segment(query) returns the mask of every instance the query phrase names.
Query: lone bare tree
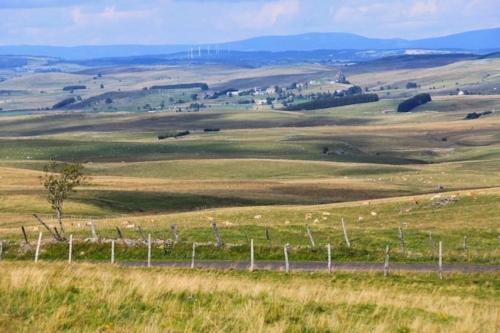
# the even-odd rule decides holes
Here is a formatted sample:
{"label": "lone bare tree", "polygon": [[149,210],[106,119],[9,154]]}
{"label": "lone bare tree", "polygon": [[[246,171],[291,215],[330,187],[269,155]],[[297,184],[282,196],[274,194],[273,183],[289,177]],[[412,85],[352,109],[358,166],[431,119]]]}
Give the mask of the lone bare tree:
{"label": "lone bare tree", "polygon": [[44,167],[45,174],[40,177],[41,182],[45,189],[46,189],[48,202],[55,211],[59,226],[59,230],[54,227],[54,232],[39,218],[35,215],[38,221],[47,228],[56,239],[61,240],[65,240],[65,232],[63,222],[63,204],[70,194],[75,192],[76,187],[85,183],[87,179],[83,174],[83,167],[81,164],[59,163],[52,161]]}

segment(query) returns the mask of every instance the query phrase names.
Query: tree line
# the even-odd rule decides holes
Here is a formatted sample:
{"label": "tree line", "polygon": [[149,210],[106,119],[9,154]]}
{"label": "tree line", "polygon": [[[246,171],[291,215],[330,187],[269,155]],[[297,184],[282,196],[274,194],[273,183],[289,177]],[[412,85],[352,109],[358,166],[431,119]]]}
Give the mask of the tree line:
{"label": "tree line", "polygon": [[337,97],[332,96],[330,97],[324,97],[320,99],[314,100],[307,102],[288,106],[285,110],[292,111],[311,110],[329,108],[362,103],[376,102],[379,101],[379,96],[376,94],[360,94],[351,96]]}
{"label": "tree line", "polygon": [[427,103],[431,101],[432,101],[431,95],[427,93],[423,93],[414,96],[406,100],[399,104],[397,111],[398,112],[408,112],[419,106]]}

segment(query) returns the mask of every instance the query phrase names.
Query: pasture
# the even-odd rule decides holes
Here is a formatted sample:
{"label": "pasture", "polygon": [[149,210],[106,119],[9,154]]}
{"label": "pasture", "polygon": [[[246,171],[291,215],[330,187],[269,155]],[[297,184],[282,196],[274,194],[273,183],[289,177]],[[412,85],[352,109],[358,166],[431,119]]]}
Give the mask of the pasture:
{"label": "pasture", "polygon": [[449,276],[445,282],[432,276],[403,274],[384,279],[376,274],[351,274],[295,273],[290,275],[260,272],[255,273],[188,270],[136,269],[84,264],[68,266],[61,264],[34,264],[0,263],[0,268],[10,273],[0,275],[0,299],[3,303],[0,319],[0,329],[4,331],[26,331],[37,330],[47,332],[70,330],[75,326],[84,331],[143,332],[185,331],[190,332],[208,331],[229,332],[239,331],[296,332],[310,331],[389,332],[494,332],[498,326],[498,310],[499,288],[497,275],[475,275],[465,278],[460,275]]}
{"label": "pasture", "polygon": [[[114,240],[116,263],[144,263],[147,255],[146,238],[152,236],[152,262],[189,262],[196,242],[196,260],[249,261],[251,239],[255,245],[255,259],[260,262],[283,261],[283,245],[289,244],[290,261],[326,262],[326,245],[331,244],[333,263],[383,263],[389,245],[391,263],[437,264],[437,243],[443,242],[445,264],[500,265],[499,239],[500,229],[500,98],[496,95],[450,96],[449,92],[459,87],[482,89],[497,84],[498,59],[459,62],[440,67],[352,74],[351,82],[375,91],[385,85],[400,86],[413,79],[422,86],[416,90],[392,89],[379,102],[304,112],[287,112],[269,107],[240,106],[227,96],[198,112],[145,112],[140,105],[156,105],[169,98],[183,98],[188,92],[142,95],[139,99],[128,96],[103,109],[66,111],[34,111],[71,95],[60,87],[80,82],[89,88],[78,92],[84,98],[110,91],[140,91],[144,86],[203,81],[216,89],[290,83],[296,80],[330,80],[337,69],[320,65],[247,68],[207,66],[193,67],[103,68],[98,71],[83,67],[72,73],[36,73],[18,75],[0,83],[0,89],[15,89],[25,92],[2,99],[3,110],[18,109],[18,113],[0,112],[0,238],[2,242],[0,286],[0,331],[61,331],[76,327],[90,331],[209,331],[494,332],[498,326],[498,273],[448,274],[440,281],[435,273],[391,273],[387,279],[378,273],[303,273],[215,271],[155,268],[137,268],[108,265]],[[57,223],[40,181],[44,166],[51,160],[81,163],[89,179],[63,204],[66,233],[74,238],[71,267],[67,265],[68,243],[55,241],[31,214],[37,214],[52,228]],[[434,101],[407,114],[394,112],[404,97],[415,92],[430,91]],[[190,131],[188,136],[158,140],[158,136],[175,131]],[[307,88],[306,92],[322,92],[338,87],[331,83]],[[40,262],[33,264],[36,241],[41,230]],[[468,112],[493,112],[476,120],[464,120]],[[216,223],[223,244],[217,247],[211,223]],[[95,225],[98,239],[91,241],[91,225]],[[22,239],[21,226],[25,229],[29,245]],[[171,231],[175,224],[179,239]]]}
{"label": "pasture", "polygon": [[[429,231],[447,244],[448,260],[498,263],[497,239],[498,220],[494,213],[498,200],[497,189],[500,185],[499,152],[499,119],[497,114],[472,121],[462,119],[468,111],[495,108],[499,99],[488,96],[438,97],[420,112],[401,114],[386,111],[396,105],[393,101],[307,112],[251,111],[211,111],[206,114],[100,114],[70,113],[0,118],[1,138],[0,227],[5,238],[14,239],[20,236],[19,226],[29,227],[31,237],[35,237],[39,227],[31,214],[52,214],[39,181],[43,165],[51,158],[82,163],[91,181],[76,192],[65,205],[65,214],[78,216],[69,227],[76,237],[85,238],[89,232],[87,216],[93,218],[103,238],[117,238],[115,228],[132,229],[128,237],[137,238],[138,225],[159,240],[168,240],[170,224],[177,224],[185,243],[170,255],[177,260],[188,256],[191,242],[213,243],[209,226],[211,220],[218,221],[229,251],[200,250],[200,257],[224,259],[246,259],[249,238],[255,238],[262,259],[279,259],[282,245],[287,242],[296,247],[297,258],[322,260],[327,241],[340,250],[334,254],[342,260],[380,261],[386,244],[397,247],[399,225],[407,229],[410,252],[395,254],[395,261],[434,261],[433,249],[427,240]],[[354,249],[345,249],[339,223],[345,217],[354,238]],[[306,223],[310,225],[322,251],[311,251],[300,248],[309,245],[304,233]],[[156,136],[164,130],[191,130],[187,137],[158,141]],[[467,235],[471,249],[466,256],[460,246]],[[126,254],[130,259],[141,260],[142,249]],[[108,251],[105,247],[96,252],[94,259],[108,257]],[[30,258],[31,254],[22,254],[6,251],[9,257]],[[220,132],[206,133],[201,130],[208,127],[222,128]],[[266,227],[272,235],[272,242],[262,238]],[[159,248],[157,259],[163,258]]]}

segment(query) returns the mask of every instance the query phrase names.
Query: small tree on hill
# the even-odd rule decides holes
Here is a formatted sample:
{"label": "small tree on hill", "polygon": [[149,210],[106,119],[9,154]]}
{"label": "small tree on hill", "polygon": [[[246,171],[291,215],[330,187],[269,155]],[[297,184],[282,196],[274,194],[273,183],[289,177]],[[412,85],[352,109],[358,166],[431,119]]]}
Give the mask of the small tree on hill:
{"label": "small tree on hill", "polygon": [[[75,164],[59,163],[52,161],[44,167],[45,174],[40,177],[42,185],[43,185],[47,193],[47,198],[53,210],[55,210],[57,219],[59,224],[59,230],[55,229],[55,238],[65,238],[65,232],[63,222],[63,206],[65,201],[71,193],[74,193],[76,187],[85,183],[87,179],[83,174],[83,166],[80,164]],[[52,234],[52,231],[39,219],[39,220]]]}

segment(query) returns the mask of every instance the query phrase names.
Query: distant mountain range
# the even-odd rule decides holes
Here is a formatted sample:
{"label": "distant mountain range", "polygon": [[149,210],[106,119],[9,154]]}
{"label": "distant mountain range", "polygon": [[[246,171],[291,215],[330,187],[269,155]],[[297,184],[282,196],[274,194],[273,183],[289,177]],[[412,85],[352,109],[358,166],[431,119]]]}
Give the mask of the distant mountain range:
{"label": "distant mountain range", "polygon": [[253,52],[257,51],[274,52],[323,50],[380,50],[413,49],[452,50],[463,52],[488,53],[500,50],[500,28],[472,31],[441,37],[414,40],[396,39],[375,39],[348,33],[310,33],[298,35],[282,36],[266,36],[220,44],[202,45],[130,45],[78,46],[72,47],[20,45],[6,46],[0,46],[0,55],[25,55],[55,57],[70,60],[80,60],[113,57],[124,57],[167,54],[182,52],[189,53],[192,48],[194,57],[200,52],[206,54],[227,53],[233,51]]}
{"label": "distant mountain range", "polygon": [[271,51],[275,52],[291,50],[306,51],[325,49],[337,50],[342,49],[349,49],[362,50],[373,49],[377,50],[386,49],[411,49],[415,48],[430,49],[449,49],[475,51],[486,50],[490,51],[500,49],[500,28],[495,29],[481,30],[467,32],[441,37],[416,40],[394,39],[374,39],[348,33],[311,33],[299,35],[285,36],[277,36],[259,37],[225,44],[232,49],[243,51]]}

